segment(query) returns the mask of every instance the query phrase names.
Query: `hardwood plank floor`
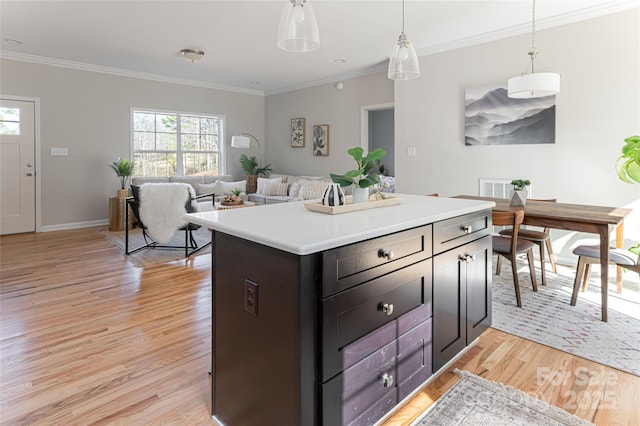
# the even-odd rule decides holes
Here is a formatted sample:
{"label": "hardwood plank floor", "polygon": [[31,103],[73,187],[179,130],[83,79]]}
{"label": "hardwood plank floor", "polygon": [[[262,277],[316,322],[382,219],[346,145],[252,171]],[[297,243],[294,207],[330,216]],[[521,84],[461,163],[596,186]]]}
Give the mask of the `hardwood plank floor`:
{"label": "hardwood plank floor", "polygon": [[[135,268],[93,228],[76,230],[0,236],[0,425],[172,424],[181,425],[211,424],[209,367],[211,336],[210,256],[206,255],[147,268]],[[600,425],[640,425],[640,378],[495,330],[489,330],[454,366],[520,389]],[[459,379],[448,369],[385,422],[385,426],[407,425]]]}

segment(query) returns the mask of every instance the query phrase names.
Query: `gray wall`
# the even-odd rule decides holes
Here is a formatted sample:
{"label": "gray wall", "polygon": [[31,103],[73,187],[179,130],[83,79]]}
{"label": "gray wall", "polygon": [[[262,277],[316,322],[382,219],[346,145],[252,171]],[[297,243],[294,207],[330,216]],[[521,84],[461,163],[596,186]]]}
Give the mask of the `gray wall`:
{"label": "gray wall", "polygon": [[379,110],[369,111],[368,123],[369,125],[369,151],[378,148],[386,149],[387,153],[381,161],[385,168],[384,173],[389,176],[395,176],[395,170],[394,164],[395,160],[394,139],[394,109],[387,109],[385,110]]}
{"label": "gray wall", "polygon": [[[526,65],[531,36],[525,35],[421,58],[422,75],[419,79],[395,82],[395,130],[397,191],[410,193],[478,194],[478,178],[526,178],[532,180],[534,196],[540,198],[556,198],[562,202],[621,206],[630,205],[640,197],[640,185],[629,185],[618,180],[614,167],[625,137],[640,133],[640,8],[590,20],[536,32],[536,47],[541,51],[539,58],[548,69],[561,74],[561,92],[557,95],[556,143],[543,145],[464,146],[464,90],[468,87],[497,85],[520,73]],[[640,224],[631,220],[625,224],[625,236],[630,240],[640,240]],[[565,235],[557,242],[568,247],[584,237],[577,235]],[[414,157],[408,157],[405,150],[414,145],[418,154]]]}
{"label": "gray wall", "polygon": [[[266,103],[267,161],[272,164],[274,172],[304,175],[318,175],[327,176],[331,173],[343,173],[353,168],[355,164],[353,160],[346,152],[349,148],[361,145],[361,107],[368,105],[374,105],[393,102],[393,83],[384,72],[342,81],[344,88],[338,91],[334,83],[268,96]],[[330,128],[330,144],[329,157],[314,157],[312,153],[312,128],[314,124],[328,124]],[[306,120],[306,144],[304,148],[290,148],[290,119],[303,116]]]}
{"label": "gray wall", "polygon": [[[106,166],[118,157],[131,157],[130,136],[130,111],[132,107],[171,110],[187,112],[218,114],[226,116],[226,155],[227,173],[240,178],[243,174],[238,162],[241,151],[229,147],[230,136],[246,131],[264,141],[264,97],[260,96],[139,79],[3,59],[0,63],[1,69],[0,91],[2,95],[9,95],[39,98],[41,107],[41,163],[37,168],[41,181],[41,204],[42,230],[65,228],[104,223],[108,218],[108,199],[116,193],[118,181],[112,170]],[[65,157],[50,157],[51,147],[67,147],[69,155]],[[257,155],[257,149],[253,143],[253,154]]]}

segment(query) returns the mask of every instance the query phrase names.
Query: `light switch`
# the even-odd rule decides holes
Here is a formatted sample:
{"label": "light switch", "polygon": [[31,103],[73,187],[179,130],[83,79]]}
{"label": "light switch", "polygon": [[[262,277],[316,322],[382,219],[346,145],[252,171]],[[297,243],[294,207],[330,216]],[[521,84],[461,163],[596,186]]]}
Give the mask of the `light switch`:
{"label": "light switch", "polygon": [[51,156],[68,156],[68,149],[65,147],[52,147],[51,150]]}
{"label": "light switch", "polygon": [[416,148],[414,147],[407,147],[407,156],[413,157],[416,156]]}

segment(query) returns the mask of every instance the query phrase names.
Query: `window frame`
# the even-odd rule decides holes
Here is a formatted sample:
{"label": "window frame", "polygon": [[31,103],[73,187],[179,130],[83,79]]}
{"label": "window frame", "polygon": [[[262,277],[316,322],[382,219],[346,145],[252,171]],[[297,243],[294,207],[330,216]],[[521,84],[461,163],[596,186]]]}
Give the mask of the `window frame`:
{"label": "window frame", "polygon": [[[223,176],[226,172],[225,146],[226,120],[226,116],[222,114],[193,112],[173,110],[148,108],[131,107],[129,116],[130,120],[130,158],[135,159],[136,152],[153,153],[176,153],[176,176],[186,176],[184,173],[184,157],[185,153],[200,153],[217,152],[215,151],[202,151],[182,150],[182,145],[181,141],[182,135],[180,117],[185,116],[204,117],[218,119],[220,122],[219,126],[218,149],[218,172],[217,176]],[[176,116],[176,151],[164,151],[160,150],[154,151],[136,151],[135,147],[134,126],[134,113],[143,113],[172,115]]]}

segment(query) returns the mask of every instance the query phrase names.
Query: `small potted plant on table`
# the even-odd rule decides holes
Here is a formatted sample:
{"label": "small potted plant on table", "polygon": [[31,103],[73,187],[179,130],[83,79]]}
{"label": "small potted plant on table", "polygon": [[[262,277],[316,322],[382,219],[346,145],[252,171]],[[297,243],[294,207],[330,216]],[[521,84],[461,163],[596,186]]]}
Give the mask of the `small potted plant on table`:
{"label": "small potted plant on table", "polygon": [[128,159],[122,159],[113,163],[108,166],[113,169],[120,181],[121,187],[117,192],[117,198],[127,198],[128,194],[128,190],[126,189],[126,185],[129,179],[133,175],[135,168],[135,162]]}
{"label": "small potted plant on table", "polygon": [[513,194],[510,201],[510,206],[525,206],[528,192],[526,187],[531,184],[530,180],[517,179],[519,180],[512,180],[511,184],[513,187]]}
{"label": "small potted plant on table", "polygon": [[255,156],[249,157],[245,154],[242,154],[239,159],[242,167],[247,177],[246,192],[248,194],[256,192],[257,186],[257,178],[260,176],[266,176],[271,170],[271,163],[265,166],[261,166]]}
{"label": "small potted plant on table", "polygon": [[386,151],[381,148],[374,149],[365,156],[363,148],[359,147],[355,147],[346,151],[356,162],[357,168],[349,171],[342,175],[334,174],[330,174],[332,181],[344,187],[354,184],[352,201],[353,203],[364,202],[368,201],[369,195],[369,187],[378,183],[380,183],[379,172],[377,165],[379,160],[386,155]]}

